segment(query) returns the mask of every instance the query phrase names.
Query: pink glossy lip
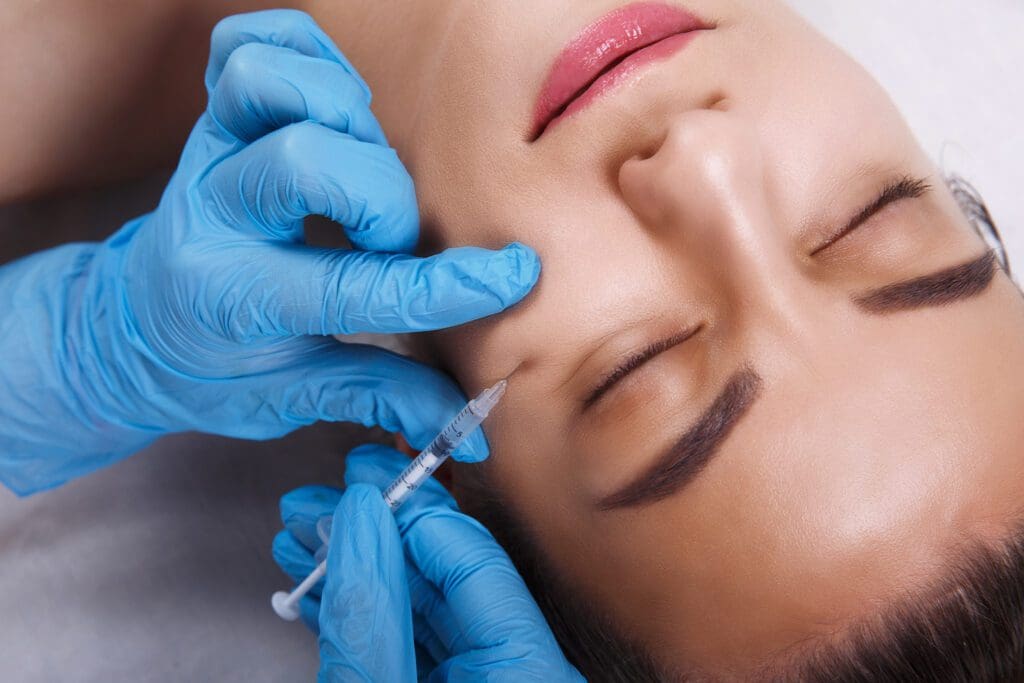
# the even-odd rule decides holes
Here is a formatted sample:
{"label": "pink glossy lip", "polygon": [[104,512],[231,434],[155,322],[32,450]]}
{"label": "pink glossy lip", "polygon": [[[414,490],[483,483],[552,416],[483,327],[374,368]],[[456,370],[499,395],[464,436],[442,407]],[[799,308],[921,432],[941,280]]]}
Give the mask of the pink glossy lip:
{"label": "pink glossy lip", "polygon": [[625,77],[647,64],[667,58],[684,47],[701,31],[710,28],[692,14],[675,6],[654,2],[639,2],[614,10],[582,30],[565,46],[555,61],[541,90],[535,107],[531,140],[537,140],[556,122],[584,108],[623,81]]}

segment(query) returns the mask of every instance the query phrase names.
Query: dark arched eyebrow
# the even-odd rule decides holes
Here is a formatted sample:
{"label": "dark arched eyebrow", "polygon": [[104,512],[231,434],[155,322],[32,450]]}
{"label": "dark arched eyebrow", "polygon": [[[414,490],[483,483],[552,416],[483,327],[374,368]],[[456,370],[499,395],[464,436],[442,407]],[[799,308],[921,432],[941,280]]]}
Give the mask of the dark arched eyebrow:
{"label": "dark arched eyebrow", "polygon": [[619,490],[601,499],[597,506],[604,511],[650,504],[668,497],[694,479],[719,451],[720,447],[741,419],[747,414],[759,395],[763,380],[752,368],[744,367],[733,376],[712,404],[683,436],[636,479]]}
{"label": "dark arched eyebrow", "polygon": [[885,286],[857,296],[854,300],[859,307],[872,314],[883,314],[907,311],[925,307],[945,305],[981,294],[989,287],[997,271],[997,254],[991,249],[979,258],[932,274]]}

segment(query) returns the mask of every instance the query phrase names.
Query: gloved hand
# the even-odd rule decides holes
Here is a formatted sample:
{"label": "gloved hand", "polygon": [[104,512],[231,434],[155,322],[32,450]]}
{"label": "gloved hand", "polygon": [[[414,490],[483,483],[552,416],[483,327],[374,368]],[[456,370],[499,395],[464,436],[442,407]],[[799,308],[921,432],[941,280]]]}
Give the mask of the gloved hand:
{"label": "gloved hand", "polygon": [[[422,260],[409,255],[418,240],[418,211],[412,182],[370,111],[370,90],[338,49],[307,15],[293,11],[270,11],[227,18],[215,28],[206,82],[210,98],[156,211],[130,222],[104,243],[69,245],[31,256],[0,269],[0,479],[21,495],[56,485],[136,450],[163,433],[192,430],[253,439],[272,438],[318,420],[352,421],[402,432],[415,447],[423,447],[466,400],[450,379],[398,356],[367,346],[346,346],[325,335],[360,332],[411,332],[452,326],[499,312],[525,295],[536,281],[540,265],[533,251],[515,243],[500,251],[458,247]],[[342,225],[355,250],[318,249],[303,244],[303,216],[325,215]],[[462,460],[486,458],[486,443],[477,435],[455,455]]]}
{"label": "gloved hand", "polygon": [[545,619],[505,552],[482,525],[457,511],[455,502],[437,481],[427,481],[394,515],[384,503],[381,492],[409,460],[388,447],[368,446],[356,449],[346,458],[346,492],[324,487],[306,487],[284,495],[280,505],[286,529],[274,539],[274,559],[295,582],[302,579],[316,566],[311,552],[320,545],[315,528],[318,518],[333,513],[326,579],[302,601],[303,620],[320,631],[320,681],[537,681],[554,682],[583,680],[563,655]]}

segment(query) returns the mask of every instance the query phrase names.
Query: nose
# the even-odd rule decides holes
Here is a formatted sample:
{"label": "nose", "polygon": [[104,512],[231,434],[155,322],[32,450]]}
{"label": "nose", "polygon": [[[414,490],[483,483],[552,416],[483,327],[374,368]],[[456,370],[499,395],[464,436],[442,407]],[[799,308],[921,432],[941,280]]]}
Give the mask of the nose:
{"label": "nose", "polygon": [[619,168],[618,180],[622,196],[649,235],[671,251],[705,282],[709,282],[730,306],[771,316],[791,340],[798,330],[809,286],[787,228],[780,223],[771,200],[772,169],[767,168],[760,150],[762,143],[755,123],[732,111],[700,110],[682,113],[668,123],[664,139],[652,154],[635,156]]}

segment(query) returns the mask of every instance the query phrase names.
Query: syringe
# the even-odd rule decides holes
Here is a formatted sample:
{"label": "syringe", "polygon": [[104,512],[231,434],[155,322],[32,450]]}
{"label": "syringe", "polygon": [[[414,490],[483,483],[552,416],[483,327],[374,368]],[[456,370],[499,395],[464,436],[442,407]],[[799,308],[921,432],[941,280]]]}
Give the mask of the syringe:
{"label": "syringe", "polygon": [[[505,392],[508,380],[502,380],[485,390],[467,404],[430,443],[400,474],[383,492],[384,501],[393,511],[400,507],[411,493],[420,487],[472,432],[476,430],[497,404]],[[325,558],[292,592],[278,591],[272,595],[272,606],[276,614],[283,619],[293,621],[299,617],[298,604],[302,597],[326,574],[327,563]]]}

